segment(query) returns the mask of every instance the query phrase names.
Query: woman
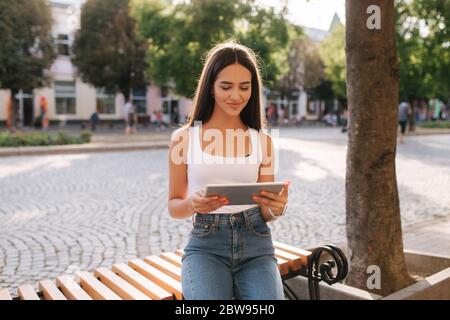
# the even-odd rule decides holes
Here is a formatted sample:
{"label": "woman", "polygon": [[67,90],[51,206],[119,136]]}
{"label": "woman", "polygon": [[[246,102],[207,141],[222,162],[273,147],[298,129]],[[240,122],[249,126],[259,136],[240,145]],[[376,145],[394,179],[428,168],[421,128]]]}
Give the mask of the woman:
{"label": "woman", "polygon": [[135,112],[135,108],[131,101],[127,98],[125,104],[123,108],[123,113],[125,125],[125,133],[126,135],[134,133],[138,133],[136,131],[137,116]]}
{"label": "woman", "polygon": [[[184,126],[173,133],[169,153],[169,194],[168,209],[172,218],[183,219],[192,217],[193,227],[182,258],[182,290],[185,299],[284,299],[283,288],[269,228],[267,222],[276,219],[286,211],[288,198],[288,181],[279,194],[269,192],[253,198],[255,205],[230,206],[224,197],[205,197],[205,185],[215,183],[232,183],[269,182],[274,181],[274,150],[270,137],[262,131],[264,118],[261,95],[261,82],[255,55],[250,49],[229,40],[214,47],[208,54],[199,82],[194,101],[193,112]],[[235,147],[233,134],[241,143]],[[213,135],[215,139],[213,144],[206,143]]]}
{"label": "woman", "polygon": [[40,117],[41,127],[43,130],[47,130],[49,125],[48,110],[48,104],[46,99],[45,96],[41,96],[40,101]]}

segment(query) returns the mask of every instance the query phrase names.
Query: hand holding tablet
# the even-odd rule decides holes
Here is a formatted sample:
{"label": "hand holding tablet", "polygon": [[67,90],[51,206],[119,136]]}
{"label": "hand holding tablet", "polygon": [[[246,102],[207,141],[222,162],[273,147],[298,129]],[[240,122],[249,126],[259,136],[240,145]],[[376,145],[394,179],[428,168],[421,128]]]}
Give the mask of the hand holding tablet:
{"label": "hand holding tablet", "polygon": [[222,196],[227,198],[229,202],[228,201],[227,205],[249,205],[256,204],[252,197],[255,195],[257,196],[261,196],[261,191],[267,191],[276,193],[280,193],[286,183],[284,182],[261,182],[259,183],[246,183],[224,184],[210,184],[206,185],[206,196]]}

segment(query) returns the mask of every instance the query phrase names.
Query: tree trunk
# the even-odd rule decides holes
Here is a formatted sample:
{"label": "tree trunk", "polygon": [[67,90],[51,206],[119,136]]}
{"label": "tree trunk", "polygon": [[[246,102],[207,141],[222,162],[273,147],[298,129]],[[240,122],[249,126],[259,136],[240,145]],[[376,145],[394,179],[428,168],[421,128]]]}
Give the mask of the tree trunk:
{"label": "tree trunk", "polygon": [[[407,272],[403,251],[402,234],[395,166],[399,75],[395,38],[394,11],[393,0],[346,0],[346,39],[347,87],[350,122],[347,158],[346,187],[347,237],[350,260],[350,266],[347,284],[384,296],[407,286],[414,282]],[[376,5],[380,8],[381,28],[370,30],[366,23],[371,14],[366,13],[370,5]],[[380,272],[372,272],[373,266],[378,267]],[[379,276],[380,286],[374,280]]]}
{"label": "tree trunk", "polygon": [[411,103],[410,102],[411,109],[411,113],[409,117],[409,121],[408,130],[410,132],[414,132],[415,130],[416,115],[417,105],[417,99],[413,99]]}
{"label": "tree trunk", "polygon": [[119,90],[121,92],[124,97],[125,103],[127,103],[130,99],[130,91],[131,91],[129,87],[120,87]]}
{"label": "tree trunk", "polygon": [[14,133],[16,132],[17,124],[17,119],[18,107],[19,109],[18,103],[16,99],[16,95],[18,94],[19,90],[17,89],[11,89],[12,105],[12,121],[11,132]]}

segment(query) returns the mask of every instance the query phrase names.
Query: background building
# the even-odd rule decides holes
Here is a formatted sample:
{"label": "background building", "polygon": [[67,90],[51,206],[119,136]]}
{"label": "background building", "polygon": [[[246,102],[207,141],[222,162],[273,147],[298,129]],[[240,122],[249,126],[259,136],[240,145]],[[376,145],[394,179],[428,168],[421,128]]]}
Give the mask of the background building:
{"label": "background building", "polygon": [[[80,12],[80,4],[74,5],[74,0],[50,0],[52,11],[53,22],[52,33],[57,57],[48,71],[51,78],[50,86],[42,88],[37,88],[31,91],[20,91],[15,98],[18,106],[17,115],[17,126],[32,126],[35,118],[40,114],[39,103],[42,96],[46,97],[48,103],[50,124],[63,126],[72,124],[77,125],[87,122],[92,114],[97,111],[102,122],[114,124],[123,122],[123,113],[124,97],[120,94],[111,95],[82,81],[71,61],[75,31],[79,28]],[[154,120],[155,112],[161,110],[163,114],[163,121],[167,123],[182,123],[190,113],[192,106],[192,100],[173,94],[174,85],[170,83],[163,87],[151,85],[144,87],[131,89],[131,99],[137,110],[139,121],[146,123]],[[326,109],[325,102],[315,98],[301,88],[286,93],[265,88],[265,107],[271,105],[275,106],[277,115],[282,117],[286,120],[278,123],[295,123],[302,119],[311,120],[319,120]],[[336,25],[343,25],[336,13],[328,30],[316,29],[308,27],[303,27],[307,36],[319,44],[331,31]],[[10,90],[0,90],[0,106],[6,106],[10,94]],[[4,124],[6,119],[6,108],[0,108],[0,124]],[[80,0],[81,4],[86,0]]]}
{"label": "background building", "polygon": [[[289,92],[280,92],[280,90],[266,90],[266,96],[267,106],[272,105],[274,106],[277,114],[278,122],[279,124],[286,123],[297,123],[302,120],[310,120],[314,121],[321,120],[321,118],[326,111],[335,113],[337,111],[336,100],[331,105],[327,106],[325,101],[317,98],[311,92],[307,92],[304,88],[289,91]],[[319,44],[327,37],[329,36],[334,28],[343,25],[337,13],[335,13],[328,29],[326,30],[302,26],[305,33],[314,43]],[[299,72],[303,72],[303,66]],[[282,120],[278,119],[281,117],[285,118]]]}
{"label": "background building", "polygon": [[[83,82],[77,73],[77,70],[71,61],[72,49],[76,27],[79,23],[80,15],[79,7],[62,0],[51,0],[53,23],[52,32],[57,56],[49,71],[51,82],[50,87],[38,88],[28,92],[20,91],[15,98],[19,106],[17,117],[17,126],[32,126],[34,119],[40,115],[39,104],[41,96],[45,96],[48,102],[50,124],[63,126],[73,124],[80,125],[88,120],[96,109],[102,122],[117,123],[122,122],[123,115],[122,110],[125,102],[122,94],[108,95],[100,89]],[[170,83],[167,87],[160,87],[152,85],[132,89],[131,98],[137,110],[139,121],[153,121],[154,112],[161,110],[163,114],[163,122],[171,123],[177,120],[181,122],[189,115],[192,100],[172,94]],[[0,105],[5,107],[11,94],[9,90],[0,90]],[[2,108],[0,114],[0,123],[4,124],[6,120],[6,108]]]}

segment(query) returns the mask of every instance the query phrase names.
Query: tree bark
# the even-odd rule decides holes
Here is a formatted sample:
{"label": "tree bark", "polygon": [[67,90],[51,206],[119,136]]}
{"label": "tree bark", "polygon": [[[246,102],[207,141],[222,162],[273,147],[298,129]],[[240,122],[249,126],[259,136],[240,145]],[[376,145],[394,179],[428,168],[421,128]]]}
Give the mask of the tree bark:
{"label": "tree bark", "polygon": [[130,98],[130,91],[131,91],[129,87],[121,87],[119,90],[122,94],[124,97],[125,103],[129,102]]}
{"label": "tree bark", "polygon": [[409,120],[408,131],[410,132],[414,132],[415,130],[415,126],[416,118],[415,120],[416,115],[417,105],[418,100],[414,98],[410,103],[411,109],[411,113],[409,116]]}
{"label": "tree bark", "polygon": [[[347,158],[346,186],[347,236],[350,265],[347,284],[384,296],[414,283],[407,271],[403,251],[402,234],[395,166],[397,127],[397,113],[399,86],[399,69],[395,39],[394,0],[346,0],[346,42],[347,88],[350,122]],[[381,28],[370,30],[366,23],[371,14],[366,12],[370,5],[378,5],[381,13]],[[380,268],[380,288],[370,288],[367,284],[373,274],[368,266],[376,266]]]}
{"label": "tree bark", "polygon": [[18,109],[19,107],[16,98],[17,93],[18,95],[19,89],[11,89],[12,105],[12,125],[10,130],[13,134],[14,133],[16,132],[17,124],[17,117]]}

